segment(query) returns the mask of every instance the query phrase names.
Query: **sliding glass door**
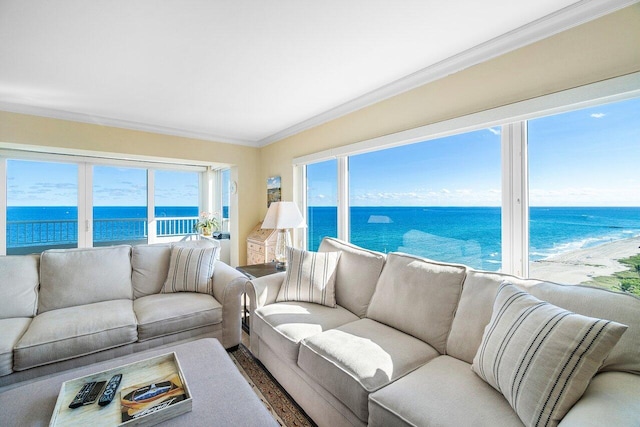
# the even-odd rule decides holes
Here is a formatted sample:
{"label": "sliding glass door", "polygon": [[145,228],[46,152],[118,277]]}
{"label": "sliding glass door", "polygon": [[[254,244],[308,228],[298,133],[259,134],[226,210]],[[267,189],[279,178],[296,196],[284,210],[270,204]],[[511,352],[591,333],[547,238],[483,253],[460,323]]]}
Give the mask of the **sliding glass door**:
{"label": "sliding glass door", "polygon": [[140,244],[147,243],[148,236],[147,227],[147,169],[106,166],[93,166],[93,246],[108,246],[116,244]]}
{"label": "sliding glass door", "polygon": [[69,163],[8,159],[7,163],[6,214],[6,255],[14,255],[36,253],[48,248],[69,248],[78,246],[78,165]]}

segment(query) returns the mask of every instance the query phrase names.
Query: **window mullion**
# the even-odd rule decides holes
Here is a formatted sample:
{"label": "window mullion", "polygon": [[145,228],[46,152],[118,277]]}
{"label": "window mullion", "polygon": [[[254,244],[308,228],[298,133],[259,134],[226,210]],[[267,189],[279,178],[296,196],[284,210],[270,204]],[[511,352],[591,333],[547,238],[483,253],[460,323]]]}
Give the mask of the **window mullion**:
{"label": "window mullion", "polygon": [[7,159],[4,157],[0,157],[0,230],[3,230],[0,233],[0,255],[6,255],[7,243],[7,204],[8,206],[7,197]]}
{"label": "window mullion", "polygon": [[338,176],[337,182],[338,188],[337,206],[338,214],[337,222],[338,226],[338,238],[345,241],[350,241],[350,233],[349,224],[350,220],[349,215],[349,179],[348,156],[342,156],[337,158]]}
{"label": "window mullion", "polygon": [[215,179],[214,172],[209,166],[205,172],[201,173],[200,178],[199,210],[201,212],[214,212],[214,201],[212,197],[212,193],[214,188],[214,183]]}
{"label": "window mullion", "polygon": [[147,169],[147,240],[149,244],[156,243],[157,241],[157,228],[155,214],[155,174],[153,169]]}
{"label": "window mullion", "polygon": [[294,246],[307,249],[308,245],[308,237],[307,233],[310,226],[310,219],[308,213],[307,186],[306,165],[300,165],[293,168],[294,181],[293,188],[294,186],[293,201],[299,206],[308,228],[296,229],[293,230],[294,240]]}
{"label": "window mullion", "polygon": [[78,238],[77,244],[79,248],[92,247],[93,245],[93,169],[92,165],[88,163],[78,163]]}
{"label": "window mullion", "polygon": [[528,197],[528,179],[526,122],[522,121],[502,126],[502,272],[524,277],[528,276],[528,240],[529,220]]}

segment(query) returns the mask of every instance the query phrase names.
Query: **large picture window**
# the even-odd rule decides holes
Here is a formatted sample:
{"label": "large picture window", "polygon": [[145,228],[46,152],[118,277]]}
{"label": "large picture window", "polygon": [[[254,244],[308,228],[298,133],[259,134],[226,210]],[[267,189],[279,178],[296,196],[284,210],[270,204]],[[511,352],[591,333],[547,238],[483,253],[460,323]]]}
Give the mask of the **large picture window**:
{"label": "large picture window", "polygon": [[[589,284],[640,296],[640,150],[640,101],[636,75],[598,83],[369,140],[294,159],[294,166],[306,165],[309,233],[307,243],[309,249],[315,249],[324,236],[336,236],[360,246],[382,252],[401,251],[441,261],[466,264],[470,267],[571,284]],[[339,197],[332,201],[329,219],[320,218],[314,208],[320,182],[326,182]]]}
{"label": "large picture window", "polygon": [[222,183],[204,192],[200,184],[207,172],[204,166],[174,166],[159,168],[153,163],[113,160],[113,164],[103,159],[64,155],[1,151],[0,156],[0,171],[4,172],[2,182],[6,182],[0,207],[5,213],[0,220],[6,231],[0,253],[10,255],[38,253],[51,248],[65,248],[165,242],[191,238],[200,211],[222,197]]}
{"label": "large picture window", "polygon": [[500,133],[499,128],[482,130],[353,156],[349,156],[350,241],[360,246],[382,252],[399,251],[439,260],[465,264],[477,268],[496,270],[500,269],[501,251]]}
{"label": "large picture window", "polygon": [[638,174],[640,167],[640,99],[632,99],[528,121],[529,193],[530,209],[529,272],[532,277],[570,283],[595,284],[615,290],[640,294],[640,178]]}
{"label": "large picture window", "polygon": [[306,166],[306,170],[307,184],[306,188],[307,210],[307,223],[308,227],[307,244],[309,250],[317,250],[323,237],[338,237],[337,224],[337,160],[331,160],[322,162],[310,164]]}

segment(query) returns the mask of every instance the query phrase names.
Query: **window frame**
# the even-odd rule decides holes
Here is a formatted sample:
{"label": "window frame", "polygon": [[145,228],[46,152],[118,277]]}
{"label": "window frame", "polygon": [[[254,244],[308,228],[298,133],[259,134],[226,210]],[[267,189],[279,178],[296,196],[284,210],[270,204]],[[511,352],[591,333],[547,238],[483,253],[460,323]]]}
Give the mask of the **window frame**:
{"label": "window frame", "polygon": [[[70,154],[50,153],[38,151],[26,151],[9,148],[0,148],[0,229],[6,230],[7,224],[7,160],[16,160],[72,163],[78,165],[78,248],[93,247],[93,166],[131,167],[147,169],[147,201],[148,243],[157,242],[155,223],[155,178],[154,174],[156,170],[172,170],[186,172],[195,172],[199,174],[199,211],[221,211],[222,207],[221,188],[221,171],[231,166],[220,166],[172,163],[162,161],[144,160],[130,160],[118,158],[90,156],[78,154]],[[7,236],[5,231],[0,236],[0,255],[6,255]]]}
{"label": "window frame", "polygon": [[[502,272],[528,278],[529,270],[529,204],[527,138],[527,120],[624,100],[640,97],[640,72],[603,81],[444,121],[299,157],[293,159],[294,179],[294,201],[300,205],[306,219],[307,211],[305,166],[309,164],[332,159],[338,159],[338,238],[349,242],[349,194],[348,185],[349,173],[348,162],[349,156],[419,142],[423,142],[491,127],[501,127],[502,162]],[[296,233],[296,242],[302,247],[307,247],[306,233]]]}

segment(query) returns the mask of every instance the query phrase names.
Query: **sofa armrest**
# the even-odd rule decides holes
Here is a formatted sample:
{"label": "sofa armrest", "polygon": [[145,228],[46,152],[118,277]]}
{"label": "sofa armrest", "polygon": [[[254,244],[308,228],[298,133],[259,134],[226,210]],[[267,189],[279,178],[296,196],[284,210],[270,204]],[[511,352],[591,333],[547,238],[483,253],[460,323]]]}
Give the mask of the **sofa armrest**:
{"label": "sofa armrest", "polygon": [[246,292],[250,302],[250,313],[253,313],[256,309],[275,302],[281,286],[287,273],[283,272],[278,273],[265,276],[248,281],[246,285]]}
{"label": "sofa armrest", "polygon": [[247,279],[245,275],[232,267],[221,261],[216,261],[213,278],[213,296],[222,306],[222,343],[225,348],[229,348],[237,346],[241,341],[241,321],[242,313],[241,296],[245,290]]}
{"label": "sofa armrest", "polygon": [[597,375],[593,378],[583,396],[570,410],[559,424],[560,427],[580,427],[609,425],[614,426],[637,426],[640,419],[640,407],[638,403],[640,396],[640,375],[621,372],[605,372]]}

